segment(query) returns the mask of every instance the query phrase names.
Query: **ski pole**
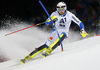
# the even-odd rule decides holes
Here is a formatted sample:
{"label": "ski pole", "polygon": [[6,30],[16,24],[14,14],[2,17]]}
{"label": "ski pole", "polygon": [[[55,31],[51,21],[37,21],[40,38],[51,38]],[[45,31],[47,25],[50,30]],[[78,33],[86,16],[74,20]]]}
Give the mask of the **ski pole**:
{"label": "ski pole", "polygon": [[59,34],[54,23],[51,18],[49,14],[44,6],[41,1],[42,0],[39,0],[39,2],[42,7],[50,19],[57,33],[59,40],[60,38],[61,48],[62,52],[63,50],[63,45]]}
{"label": "ski pole", "polygon": [[41,22],[43,23],[39,23],[28,27],[15,31],[4,35],[6,36],[19,32],[32,27],[40,25],[45,23],[46,22]]}

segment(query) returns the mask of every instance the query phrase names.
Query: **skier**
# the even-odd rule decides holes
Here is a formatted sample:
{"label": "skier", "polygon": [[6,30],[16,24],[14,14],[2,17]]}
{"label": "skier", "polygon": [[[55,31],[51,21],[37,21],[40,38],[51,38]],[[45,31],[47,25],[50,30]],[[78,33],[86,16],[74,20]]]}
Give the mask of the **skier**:
{"label": "skier", "polygon": [[[62,41],[67,38],[68,38],[68,34],[70,25],[71,25],[71,21],[75,22],[78,26],[79,24],[81,34],[84,38],[85,37],[88,35],[84,29],[84,24],[72,13],[67,10],[67,7],[65,3],[63,2],[59,2],[56,7],[57,11],[56,11],[51,14],[51,18],[55,24],[55,25],[60,36],[61,40]],[[55,29],[53,29],[52,33],[51,33],[49,38],[47,39],[46,43],[39,47],[33,51],[27,56],[23,59],[20,60],[23,65],[26,61],[27,61],[34,58],[35,56],[44,51],[46,52],[41,54],[43,55],[42,56],[46,57],[47,56],[60,44],[60,39],[58,37],[57,33]],[[45,24],[48,25],[52,24],[51,20],[49,18],[47,19]]]}

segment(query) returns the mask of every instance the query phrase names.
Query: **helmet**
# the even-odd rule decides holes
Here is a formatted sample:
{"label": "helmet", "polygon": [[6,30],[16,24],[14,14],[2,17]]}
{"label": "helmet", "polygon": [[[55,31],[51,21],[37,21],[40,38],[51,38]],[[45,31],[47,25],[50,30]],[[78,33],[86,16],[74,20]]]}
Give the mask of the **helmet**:
{"label": "helmet", "polygon": [[66,11],[67,8],[66,3],[62,2],[60,2],[58,3],[56,8],[58,12],[65,11]]}

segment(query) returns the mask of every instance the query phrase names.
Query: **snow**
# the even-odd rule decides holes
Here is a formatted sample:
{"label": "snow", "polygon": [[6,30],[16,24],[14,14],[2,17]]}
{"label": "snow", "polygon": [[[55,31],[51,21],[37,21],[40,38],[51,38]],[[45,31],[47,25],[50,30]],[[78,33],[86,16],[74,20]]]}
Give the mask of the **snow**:
{"label": "snow", "polygon": [[[61,48],[60,46],[51,53],[52,54],[45,58],[43,58],[40,54],[36,57],[37,58],[30,61],[25,64],[20,64],[19,61],[20,59],[25,57],[27,55],[37,47],[45,43],[46,40],[50,33],[45,32],[37,28],[32,28],[18,33],[7,36],[3,36],[6,34],[10,32],[12,30],[1,30],[0,33],[0,48],[2,52],[3,52],[5,56],[6,56],[11,60],[6,61],[2,63],[0,63],[0,70],[100,70],[100,37],[98,36],[96,36],[79,40],[72,42],[66,43],[70,40],[66,40],[63,42],[64,50],[62,53]],[[75,38],[75,35],[74,37],[72,36],[73,41],[74,40],[77,36],[77,34]]]}

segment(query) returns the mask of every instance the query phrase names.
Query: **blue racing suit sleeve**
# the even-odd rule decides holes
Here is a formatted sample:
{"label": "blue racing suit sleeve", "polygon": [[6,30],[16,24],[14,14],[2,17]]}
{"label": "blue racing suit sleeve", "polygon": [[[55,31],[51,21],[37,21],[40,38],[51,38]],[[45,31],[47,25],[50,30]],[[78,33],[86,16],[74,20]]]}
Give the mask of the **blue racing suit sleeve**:
{"label": "blue racing suit sleeve", "polygon": [[84,30],[84,25],[81,21],[80,26],[81,31],[83,28]]}

